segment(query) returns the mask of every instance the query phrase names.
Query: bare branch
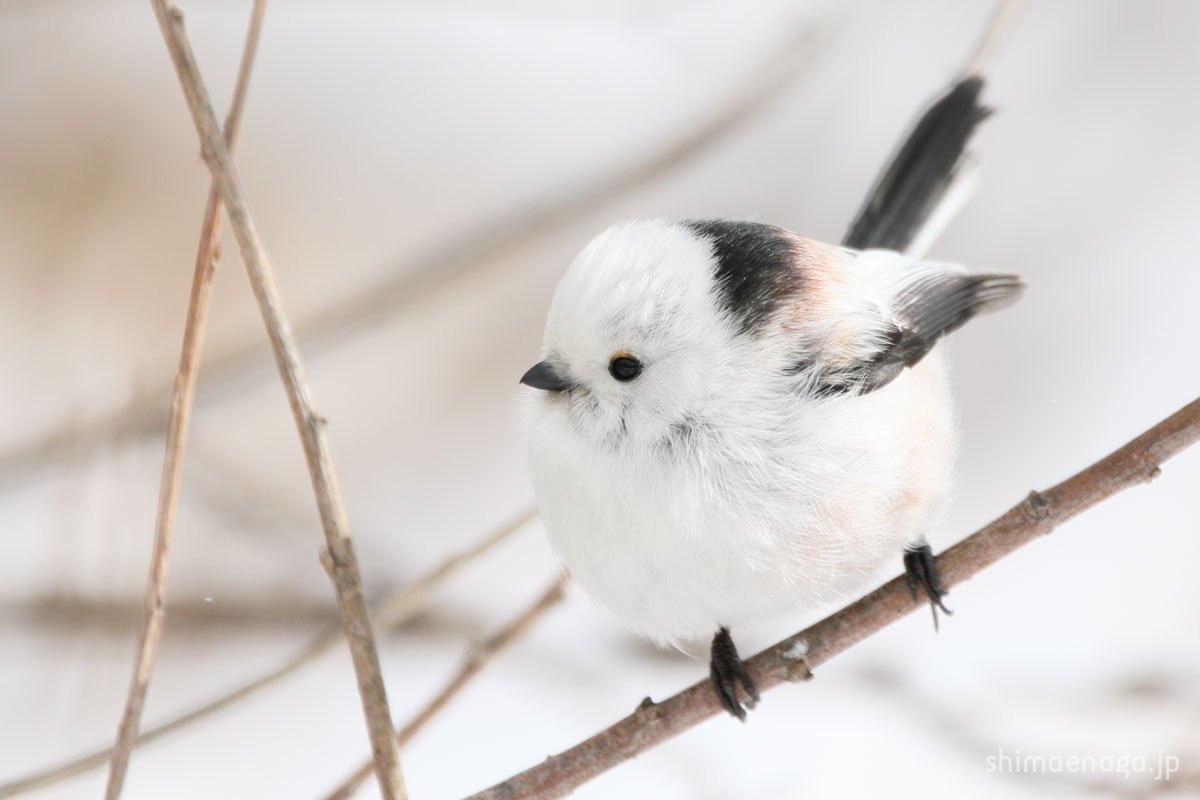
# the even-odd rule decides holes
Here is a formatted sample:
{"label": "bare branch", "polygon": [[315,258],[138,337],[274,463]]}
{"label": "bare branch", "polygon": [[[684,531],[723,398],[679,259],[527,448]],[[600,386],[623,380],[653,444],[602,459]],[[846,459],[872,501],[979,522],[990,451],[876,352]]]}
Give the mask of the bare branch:
{"label": "bare branch", "polygon": [[326,421],[313,410],[308,384],[303,375],[298,350],[283,312],[266,253],[249,211],[241,184],[222,137],[184,29],[182,13],[166,0],[151,0],[201,141],[202,155],[217,182],[258,304],[301,439],[327,543],[320,557],[334,584],[344,630],[351,653],[382,794],[385,800],[406,797],[376,645],[369,621],[355,552],[324,428]]}
{"label": "bare branch", "polygon": [[[568,577],[564,571],[537,600],[502,629],[483,642],[471,648],[459,670],[436,696],[396,734],[399,746],[403,747],[438,713],[498,654],[527,633],[546,612],[562,601]],[[368,759],[353,774],[327,796],[326,800],[348,800],[370,776],[374,765]]]}
{"label": "bare branch", "polygon": [[[946,586],[958,585],[1023,545],[1049,533],[1067,521],[1121,491],[1154,480],[1163,463],[1200,440],[1200,398],[1191,403],[1108,456],[1044,492],[1034,492],[1003,515],[940,555],[938,569]],[[632,714],[580,744],[472,797],[468,800],[550,800],[563,797],[587,781],[722,711],[709,680],[704,680],[661,702],[643,701]],[[759,691],[810,677],[810,670],[925,604],[913,599],[903,577],[896,578],[859,600],[810,627],[771,646],[745,663]]]}
{"label": "bare branch", "polygon": [[[130,756],[135,743],[165,621],[165,605],[172,541],[195,388],[218,252],[217,239],[221,199],[215,177],[210,187],[198,245],[180,358],[172,395],[150,569],[145,592],[145,612],[134,671],[112,754],[105,796],[109,800],[116,800],[121,794]],[[235,148],[249,80],[260,36],[267,0],[255,0],[242,54],[230,110],[224,129],[224,144],[231,151]]]}
{"label": "bare branch", "polygon": [[[733,88],[726,103],[719,105],[678,139],[624,165],[602,171],[593,181],[580,187],[574,180],[566,191],[556,191],[460,236],[407,264],[376,271],[386,278],[297,320],[295,331],[308,347],[331,346],[382,322],[451,280],[500,262],[504,255],[687,164],[731,134],[782,94],[820,45],[807,27],[797,30],[780,49],[770,54],[743,86]],[[110,439],[144,435],[159,430],[165,421],[159,408],[160,398],[170,392],[166,386],[141,393],[124,406],[83,424],[67,423],[0,453],[0,481],[35,474],[37,468],[86,453]],[[245,389],[253,383],[242,379],[261,366],[261,349],[246,345],[211,354],[204,367],[205,382],[200,391],[200,403]]]}
{"label": "bare branch", "polygon": [[[433,591],[467,566],[524,527],[537,516],[532,509],[526,509],[481,539],[449,557],[428,573],[410,585],[394,592],[377,605],[371,616],[372,625],[378,630],[392,630],[405,624],[427,608]],[[282,665],[243,684],[225,694],[144,731],[138,736],[135,747],[140,747],[172,734],[253,696],[294,674],[342,642],[341,625],[335,624],[320,633]],[[106,763],[113,753],[113,747],[105,747],[7,783],[0,786],[0,800],[48,786],[87,772]]]}

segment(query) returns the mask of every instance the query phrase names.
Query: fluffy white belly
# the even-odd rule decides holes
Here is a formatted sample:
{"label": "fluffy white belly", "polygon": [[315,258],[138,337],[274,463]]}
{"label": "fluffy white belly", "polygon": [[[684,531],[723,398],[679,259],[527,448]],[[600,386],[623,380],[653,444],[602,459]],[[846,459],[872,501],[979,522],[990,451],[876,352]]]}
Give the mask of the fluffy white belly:
{"label": "fluffy white belly", "polygon": [[774,563],[747,557],[750,549],[768,550],[754,541],[762,532],[728,528],[706,532],[703,543],[676,528],[631,525],[618,532],[614,527],[588,531],[584,519],[576,517],[574,528],[548,522],[551,538],[577,582],[600,604],[641,634],[666,644],[708,639],[721,627],[737,628],[758,623],[842,596],[859,588],[898,550],[872,544],[838,561],[797,558],[785,553]]}
{"label": "fluffy white belly", "polygon": [[[530,441],[535,490],[550,539],[576,580],[594,600],[642,634],[659,641],[676,643],[710,637],[720,627],[741,627],[846,597],[865,588],[887,562],[899,569],[902,545],[921,538],[947,487],[953,440],[949,397],[935,389],[944,383],[940,359],[934,358],[884,390],[840,407],[827,407],[799,420],[803,429],[756,448],[731,447],[720,439],[701,440],[687,453],[666,453],[633,447],[601,452],[573,440],[555,419],[535,420]],[[879,436],[879,425],[899,427]],[[918,406],[908,398],[925,398]]]}

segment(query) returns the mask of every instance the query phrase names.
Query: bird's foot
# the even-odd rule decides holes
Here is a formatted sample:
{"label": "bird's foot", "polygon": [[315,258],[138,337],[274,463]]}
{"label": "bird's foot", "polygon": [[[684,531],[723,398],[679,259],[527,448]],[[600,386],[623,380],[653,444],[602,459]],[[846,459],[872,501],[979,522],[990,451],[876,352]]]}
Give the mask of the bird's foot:
{"label": "bird's foot", "polygon": [[[727,628],[722,627],[714,637],[711,648],[710,674],[714,689],[723,708],[730,714],[741,721],[745,721],[747,708],[753,709],[761,697],[751,680]],[[738,699],[738,686],[739,682],[747,698],[744,704]]]}
{"label": "bird's foot", "polygon": [[929,599],[935,630],[939,628],[938,609],[950,616],[953,612],[945,606],[942,599],[947,593],[936,570],[936,559],[927,543],[923,544],[906,548],[903,559],[908,587],[914,601],[918,600],[917,585],[922,586]]}

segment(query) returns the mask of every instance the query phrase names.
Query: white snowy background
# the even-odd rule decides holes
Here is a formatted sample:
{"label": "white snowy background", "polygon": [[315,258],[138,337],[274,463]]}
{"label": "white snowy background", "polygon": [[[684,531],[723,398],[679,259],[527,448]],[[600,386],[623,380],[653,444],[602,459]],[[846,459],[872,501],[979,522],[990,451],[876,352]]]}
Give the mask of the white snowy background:
{"label": "white snowy background", "polygon": [[[570,257],[596,230],[630,215],[750,217],[836,241],[913,113],[956,75],[990,12],[989,2],[686,2],[682,0],[347,3],[277,0],[269,10],[236,158],[293,320],[352,307],[348,322],[299,332],[315,396],[329,428],[370,597],[401,586],[531,502],[514,411],[517,377],[535,359],[548,296]],[[0,783],[111,740],[129,680],[153,524],[165,413],[209,176],[149,5],[135,0],[4,0],[0,19]],[[719,717],[587,785],[577,796],[683,798],[1200,796],[1200,451],[1170,462],[1157,482],[1117,498],[953,591],[954,616],[935,637],[927,614],[915,614],[822,667],[812,683],[773,690],[745,726]],[[992,72],[986,100],[998,110],[976,140],[983,175],[979,193],[933,249],[936,257],[1026,275],[1030,288],[1019,306],[968,326],[950,345],[964,438],[957,495],[933,541],[944,548],[1022,498],[1086,465],[1198,395],[1200,255],[1200,4],[1035,0]],[[282,662],[335,615],[330,588],[316,557],[321,535],[297,439],[233,241],[226,235],[206,352],[208,365],[249,348],[247,367],[202,375],[173,563],[167,632],[144,720],[152,724]],[[500,658],[403,753],[413,799],[460,797],[525,768],[627,714],[644,695],[661,698],[704,676],[706,666],[638,642],[575,591],[530,636]],[[349,660],[342,649],[254,700],[135,753],[126,798],[319,797],[368,751]],[[420,707],[457,666],[467,645],[518,611],[552,578],[556,563],[539,530],[527,530],[454,580],[415,624],[381,638],[383,667],[398,721]],[[227,106],[250,3],[194,0],[182,4],[200,63],[219,111]],[[1166,784],[1146,775],[1009,775],[986,768],[997,753],[1179,757],[1183,770]],[[573,200],[655,159],[761,86],[768,65],[784,76],[762,102],[698,148],[577,208]],[[389,291],[401,277],[549,207],[559,213],[511,242],[492,238],[418,290]],[[101,769],[31,796],[98,797],[105,779]],[[774,628],[742,637],[746,653],[788,631]]]}

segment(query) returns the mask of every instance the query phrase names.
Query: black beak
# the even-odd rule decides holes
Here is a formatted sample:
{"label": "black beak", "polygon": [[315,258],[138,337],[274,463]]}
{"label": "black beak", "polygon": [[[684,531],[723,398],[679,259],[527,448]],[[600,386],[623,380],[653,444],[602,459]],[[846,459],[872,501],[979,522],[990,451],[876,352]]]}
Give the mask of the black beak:
{"label": "black beak", "polygon": [[547,361],[541,361],[528,370],[520,379],[520,383],[536,389],[553,392],[562,392],[570,387],[570,382],[555,370],[553,366]]}

